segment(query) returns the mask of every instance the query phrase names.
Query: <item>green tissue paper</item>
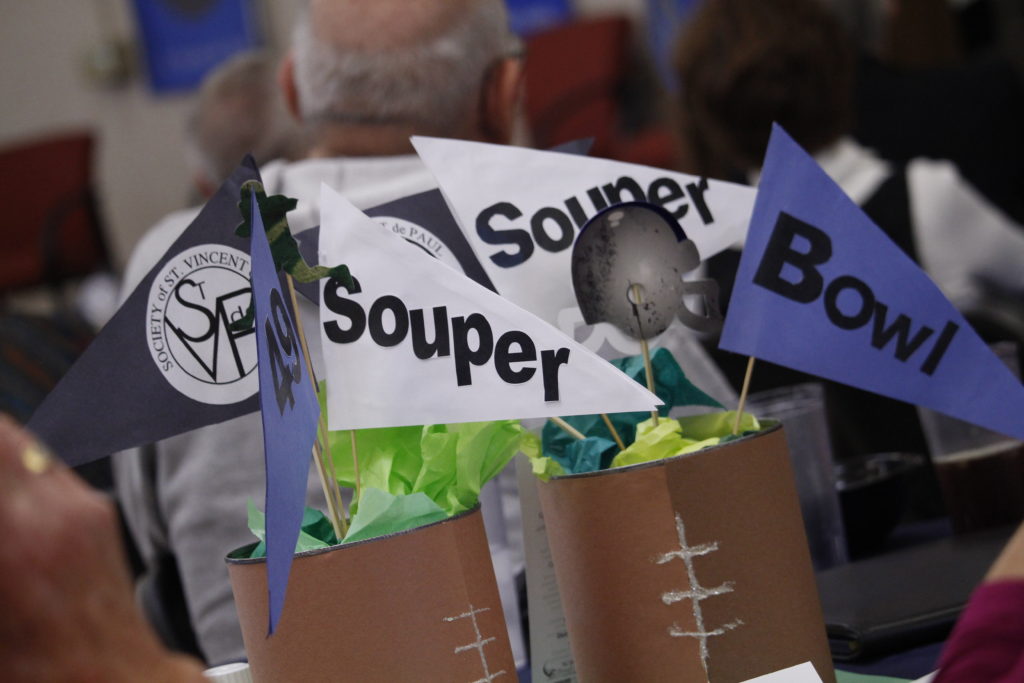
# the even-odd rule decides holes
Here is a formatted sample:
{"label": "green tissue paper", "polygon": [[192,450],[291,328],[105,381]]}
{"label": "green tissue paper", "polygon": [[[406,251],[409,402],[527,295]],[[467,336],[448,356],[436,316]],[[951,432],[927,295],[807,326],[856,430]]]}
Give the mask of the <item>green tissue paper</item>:
{"label": "green tissue paper", "polygon": [[[722,443],[762,429],[757,419],[747,413],[742,414],[738,434],[732,433],[736,417],[736,411],[725,411],[721,405],[690,382],[671,354],[666,349],[657,349],[651,359],[657,395],[666,403],[660,409],[661,416],[656,427],[650,413],[643,412],[614,414],[608,416],[628,447],[620,452],[612,440],[612,436],[600,415],[565,417],[565,421],[588,437],[579,441],[551,422],[543,428],[543,456],[532,461],[533,472],[542,480],[568,473],[573,474],[654,461],[699,450]],[[645,383],[644,364],[641,356],[632,356],[611,362],[639,383]],[[681,406],[703,406],[719,408],[717,412],[674,419],[665,417],[670,409]]]}
{"label": "green tissue paper", "polygon": [[343,544],[382,536],[403,531],[446,519],[449,515],[422,492],[396,496],[375,488],[362,488],[357,514],[353,518]]}
{"label": "green tissue paper", "polygon": [[[733,436],[732,432],[736,417],[736,411],[725,411],[698,415],[681,417],[677,420],[681,427],[683,434],[689,438],[701,440],[718,437],[724,439]],[[741,418],[737,436],[741,436],[747,433],[759,431],[762,427],[756,417],[749,413],[744,412]]]}
{"label": "green tissue paper", "polygon": [[581,440],[577,439],[567,445],[561,456],[556,459],[566,472],[573,473],[578,473],[598,471],[607,467],[613,458],[619,451],[617,444],[613,441],[600,437],[589,437]]}
{"label": "green tissue paper", "polygon": [[[652,369],[655,379],[655,392],[665,403],[659,409],[661,415],[667,415],[670,409],[677,406],[704,406],[723,409],[721,404],[690,382],[670,352],[660,347],[651,356]],[[564,451],[577,440],[549,421],[543,428],[543,454],[560,462],[569,473],[591,470],[575,470],[571,464],[576,461]],[[609,414],[610,420],[625,443],[630,444],[636,437],[636,426],[651,416],[649,412]],[[567,422],[586,436],[613,440],[612,435],[599,415],[564,417]],[[637,382],[646,385],[643,357],[638,355],[610,361],[617,367]],[[614,453],[605,454],[601,469],[607,468]]]}
{"label": "green tissue paper", "polygon": [[[488,422],[356,430],[361,489],[378,489],[398,497],[420,492],[435,503],[450,516],[469,509],[477,504],[481,487],[493,477],[520,451],[535,457],[539,455],[539,439],[521,426],[517,420],[501,420]],[[330,432],[330,450],[339,484],[354,489],[355,481],[350,431]],[[356,515],[363,500],[353,505],[352,515]]]}
{"label": "green tissue paper", "polygon": [[636,441],[612,459],[611,468],[658,460],[698,450],[719,443],[719,437],[700,439],[686,438],[682,433],[682,428],[678,420],[662,417],[656,427],[652,418],[638,424]]}
{"label": "green tissue paper", "polygon": [[[296,545],[295,553],[321,548],[325,548],[338,543],[330,522],[321,511],[310,508],[306,508],[303,515],[302,525]],[[260,540],[254,548],[249,557],[258,558],[266,557],[265,531],[265,514],[257,508],[252,500],[247,499],[248,525],[251,532]]]}

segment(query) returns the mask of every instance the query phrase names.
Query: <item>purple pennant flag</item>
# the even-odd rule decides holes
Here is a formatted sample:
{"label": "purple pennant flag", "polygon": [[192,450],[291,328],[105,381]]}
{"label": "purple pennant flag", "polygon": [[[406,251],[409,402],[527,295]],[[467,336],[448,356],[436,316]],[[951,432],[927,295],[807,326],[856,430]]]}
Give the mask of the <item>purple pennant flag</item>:
{"label": "purple pennant flag", "polygon": [[255,307],[255,325],[258,357],[259,399],[262,417],[265,450],[266,488],[265,506],[269,604],[268,635],[273,633],[282,611],[292,559],[301,526],[311,451],[319,417],[319,405],[313,389],[297,332],[298,327],[282,292],[254,192],[251,196],[253,221],[251,244],[252,270],[252,294]]}
{"label": "purple pennant flag", "polygon": [[750,226],[720,344],[723,349],[748,355],[928,408],[1024,440],[1024,386],[997,358],[929,278],[862,211],[777,124],[773,129]]}

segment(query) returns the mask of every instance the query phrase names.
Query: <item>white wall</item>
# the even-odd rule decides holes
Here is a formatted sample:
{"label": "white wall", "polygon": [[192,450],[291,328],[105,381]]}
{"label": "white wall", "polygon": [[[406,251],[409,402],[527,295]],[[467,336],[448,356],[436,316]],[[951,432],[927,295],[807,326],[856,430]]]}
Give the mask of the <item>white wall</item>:
{"label": "white wall", "polygon": [[[153,95],[140,72],[126,87],[107,90],[90,82],[83,72],[88,51],[108,35],[134,39],[135,31],[130,0],[2,0],[0,30],[0,91],[4,96],[0,115],[0,147],[25,138],[73,127],[91,127],[98,135],[96,171],[108,236],[117,265],[123,264],[136,240],[162,215],[187,203],[190,187],[182,152],[183,122],[193,94]],[[287,42],[288,29],[300,0],[273,0],[265,12],[267,32],[273,48]]]}
{"label": "white wall", "polygon": [[[84,74],[87,53],[107,37],[136,40],[131,0],[0,0],[0,93],[4,93],[0,117],[0,145],[72,127],[90,127],[98,134],[97,181],[115,264],[122,267],[136,241],[161,216],[188,203],[191,189],[182,152],[183,121],[192,102],[193,94],[153,95],[140,70],[129,84],[119,89],[106,89],[91,82]],[[294,17],[304,0],[257,0],[262,9],[269,48],[278,55],[285,49]],[[574,0],[581,15],[618,11],[642,18],[645,0]]]}

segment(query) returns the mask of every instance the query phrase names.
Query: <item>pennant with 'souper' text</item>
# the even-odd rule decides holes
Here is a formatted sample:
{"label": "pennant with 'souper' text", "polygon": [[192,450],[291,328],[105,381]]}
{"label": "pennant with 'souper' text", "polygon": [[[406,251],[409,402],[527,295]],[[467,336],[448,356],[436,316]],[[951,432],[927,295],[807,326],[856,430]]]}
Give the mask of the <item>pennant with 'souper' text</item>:
{"label": "pennant with 'souper' text", "polygon": [[255,195],[250,195],[252,210],[251,254],[252,258],[252,294],[255,311],[255,333],[258,355],[259,397],[263,427],[266,475],[266,534],[269,604],[269,633],[273,633],[282,611],[292,559],[302,522],[306,487],[312,448],[319,416],[319,406],[307,368],[298,333],[298,326],[282,292]]}
{"label": "pennant with 'souper' text", "polygon": [[[440,191],[435,189],[404,197],[367,209],[365,213],[390,230],[442,262],[460,271],[485,287],[494,288],[450,211]],[[317,262],[320,227],[316,226],[296,235],[301,252],[308,262]],[[296,284],[299,290],[306,298],[315,303],[319,303],[319,282]]]}
{"label": "pennant with 'souper' text", "polygon": [[356,278],[351,290],[334,279],[327,280],[321,293],[321,333],[329,387],[358,387],[354,390],[328,390],[328,419],[331,429],[366,428],[650,410],[662,402],[638,383],[535,316],[462,275],[372,220],[328,187],[322,185],[320,250],[322,263],[345,258]]}
{"label": "pennant with 'souper' text", "polygon": [[250,262],[248,242],[233,233],[241,217],[237,204],[242,183],[260,178],[254,162],[247,157],[141,282],[31,417],[28,426],[70,465],[81,465],[114,452],[152,442],[255,411],[257,406],[256,340],[251,330],[234,331],[230,323],[244,316],[250,305]]}
{"label": "pennant with 'souper' text", "polygon": [[586,221],[608,205],[631,201],[647,201],[663,207],[679,222],[688,237],[693,240],[703,260],[741,240],[749,221],[756,191],[749,187],[635,164],[569,154],[493,144],[424,137],[412,137],[417,152],[433,174],[489,278],[501,295],[555,325],[561,311],[576,307],[570,276],[571,246]]}
{"label": "pennant with 'souper' text", "polygon": [[723,349],[748,355],[928,408],[1024,440],[1024,386],[979,337],[925,273],[885,235],[778,125],[773,128],[756,202],[720,344]]}
{"label": "pennant with 'souper' text", "polygon": [[[485,287],[496,290],[447,204],[440,190],[433,189],[390,201],[365,210],[366,214],[408,241],[448,265],[461,270],[464,274]],[[308,262],[316,262],[318,257],[319,225],[296,235],[301,251]],[[592,139],[570,141],[556,147],[551,151],[582,155],[587,154],[592,144]],[[296,283],[302,294],[315,303],[319,303],[319,285],[315,283],[302,284]]]}

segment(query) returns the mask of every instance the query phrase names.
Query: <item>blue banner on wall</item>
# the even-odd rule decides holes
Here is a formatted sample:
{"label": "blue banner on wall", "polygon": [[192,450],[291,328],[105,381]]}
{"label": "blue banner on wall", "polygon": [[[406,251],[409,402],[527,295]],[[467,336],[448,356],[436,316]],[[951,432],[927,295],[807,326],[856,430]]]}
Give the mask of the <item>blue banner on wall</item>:
{"label": "blue banner on wall", "polygon": [[508,9],[510,26],[513,32],[522,37],[526,37],[544,30],[570,21],[573,17],[573,10],[569,0],[505,0]]}
{"label": "blue banner on wall", "polygon": [[700,0],[648,0],[648,35],[650,48],[655,67],[663,86],[670,92],[676,92],[679,87],[671,66],[677,40],[683,26],[700,4]]}
{"label": "blue banner on wall", "polygon": [[133,0],[138,20],[151,87],[158,92],[194,89],[209,70],[237,52],[259,46],[261,39],[254,0]]}

